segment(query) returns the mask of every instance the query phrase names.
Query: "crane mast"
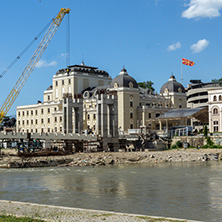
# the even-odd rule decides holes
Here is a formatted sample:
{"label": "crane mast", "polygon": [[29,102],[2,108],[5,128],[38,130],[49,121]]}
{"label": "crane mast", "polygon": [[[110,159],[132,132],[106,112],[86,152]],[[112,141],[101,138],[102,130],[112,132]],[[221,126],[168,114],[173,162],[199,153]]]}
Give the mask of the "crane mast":
{"label": "crane mast", "polygon": [[69,13],[71,9],[67,8],[61,8],[60,12],[57,15],[52,21],[51,25],[50,26],[45,34],[42,39],[34,53],[23,71],[16,83],[4,102],[0,109],[0,123],[2,122],[5,116],[8,112],[27,81],[38,62],[43,54],[54,35],[57,30],[59,27],[65,15]]}

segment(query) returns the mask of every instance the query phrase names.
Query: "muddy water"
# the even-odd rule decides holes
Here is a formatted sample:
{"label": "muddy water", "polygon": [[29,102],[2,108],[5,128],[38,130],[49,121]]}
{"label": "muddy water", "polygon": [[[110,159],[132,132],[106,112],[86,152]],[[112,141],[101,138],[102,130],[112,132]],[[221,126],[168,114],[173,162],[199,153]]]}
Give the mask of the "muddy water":
{"label": "muddy water", "polygon": [[108,210],[112,211],[143,214],[157,216],[162,216],[207,221],[221,221],[222,215],[222,163],[218,162],[205,163],[182,163],[144,164],[138,164],[98,167],[87,167],[41,168],[19,169],[0,169],[0,199],[31,202],[64,206],[93,209]]}

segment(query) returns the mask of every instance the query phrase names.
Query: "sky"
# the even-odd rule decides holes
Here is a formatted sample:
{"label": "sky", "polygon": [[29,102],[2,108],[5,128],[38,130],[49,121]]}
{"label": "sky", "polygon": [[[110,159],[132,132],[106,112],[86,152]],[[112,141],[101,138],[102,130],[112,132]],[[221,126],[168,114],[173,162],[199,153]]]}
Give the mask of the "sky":
{"label": "sky", "polygon": [[[86,65],[97,67],[108,72],[112,78],[118,75],[124,65],[128,72],[137,82],[152,81],[158,94],[161,87],[169,78],[173,74],[180,83],[181,81],[181,70],[183,74],[183,84],[185,88],[191,79],[201,79],[204,83],[216,78],[221,78],[222,65],[221,61],[222,41],[221,17],[222,0],[111,0],[19,0],[0,0],[1,11],[0,16],[0,74],[13,61],[28,44],[62,8],[71,8],[69,17],[70,25],[70,65],[79,64],[84,60]],[[43,93],[52,83],[52,76],[60,69],[66,67],[66,53],[68,16],[66,16],[39,62],[8,114],[15,115],[17,106],[35,104],[39,100],[43,101]],[[0,105],[2,105],[24,69],[43,36],[43,34],[27,52],[0,80]],[[196,63],[193,67],[181,65],[183,57]]]}

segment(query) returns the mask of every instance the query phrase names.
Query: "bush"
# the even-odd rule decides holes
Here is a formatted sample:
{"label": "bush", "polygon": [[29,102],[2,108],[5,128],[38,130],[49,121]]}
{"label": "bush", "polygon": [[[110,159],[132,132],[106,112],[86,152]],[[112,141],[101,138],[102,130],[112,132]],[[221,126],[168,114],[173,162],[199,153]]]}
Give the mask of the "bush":
{"label": "bush", "polygon": [[213,146],[214,144],[214,143],[211,139],[210,137],[206,137],[207,145],[209,146]]}
{"label": "bush", "polygon": [[170,146],[170,149],[177,149],[177,146],[174,144]]}
{"label": "bush", "polygon": [[181,141],[177,141],[176,144],[177,148],[182,148],[183,146],[182,142]]}

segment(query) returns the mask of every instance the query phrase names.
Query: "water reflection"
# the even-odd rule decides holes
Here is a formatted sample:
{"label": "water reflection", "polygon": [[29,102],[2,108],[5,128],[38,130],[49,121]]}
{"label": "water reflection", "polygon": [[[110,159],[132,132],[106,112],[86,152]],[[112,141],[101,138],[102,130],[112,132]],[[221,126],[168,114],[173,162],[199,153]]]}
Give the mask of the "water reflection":
{"label": "water reflection", "polygon": [[217,162],[212,163],[180,163],[148,164],[140,164],[100,167],[64,168],[45,168],[23,169],[0,169],[1,180],[0,181],[0,198],[4,199],[33,202],[74,207],[97,209],[153,215],[165,216],[207,221],[221,221],[222,213],[222,188],[220,185],[222,181],[222,164]]}

